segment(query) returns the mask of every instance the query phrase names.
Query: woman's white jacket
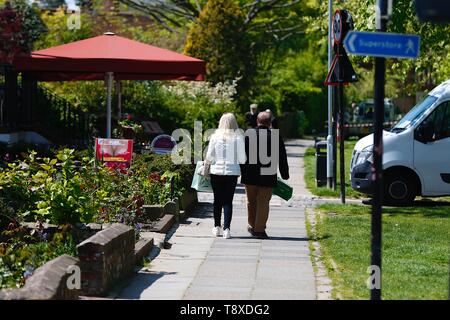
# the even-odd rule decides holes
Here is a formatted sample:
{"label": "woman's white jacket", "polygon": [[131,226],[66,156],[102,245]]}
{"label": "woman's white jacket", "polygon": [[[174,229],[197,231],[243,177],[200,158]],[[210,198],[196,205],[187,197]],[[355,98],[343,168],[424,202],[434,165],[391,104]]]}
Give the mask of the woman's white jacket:
{"label": "woman's white jacket", "polygon": [[211,135],[206,157],[206,162],[211,164],[210,173],[214,175],[241,176],[240,164],[244,164],[246,162],[245,139],[243,135],[237,134],[224,135],[218,134]]}

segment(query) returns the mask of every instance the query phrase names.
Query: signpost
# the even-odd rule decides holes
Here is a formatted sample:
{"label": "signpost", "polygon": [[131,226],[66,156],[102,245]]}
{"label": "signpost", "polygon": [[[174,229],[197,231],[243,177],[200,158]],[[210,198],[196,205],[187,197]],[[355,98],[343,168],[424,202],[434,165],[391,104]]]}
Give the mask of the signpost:
{"label": "signpost", "polygon": [[[328,128],[327,139],[327,176],[328,188],[334,188],[334,178],[335,174],[334,165],[334,157],[332,156],[336,147],[335,142],[334,144],[333,128],[332,124],[333,120],[333,110],[332,106],[333,96],[333,89],[330,85],[328,88],[328,123],[327,130]],[[334,41],[333,36],[332,28],[333,24],[333,19],[332,6],[333,8],[332,0],[328,0],[328,69],[331,69],[332,59],[332,41]]]}
{"label": "signpost", "polygon": [[396,34],[392,33],[374,32],[363,32],[351,31],[347,36],[344,43],[348,53],[358,55],[380,57],[405,58],[417,58],[420,51],[420,37],[415,35]]}
{"label": "signpost", "polygon": [[[343,45],[343,42],[349,31],[353,29],[353,21],[350,13],[346,10],[336,10],[333,20],[332,35],[333,33],[333,48],[336,53],[329,69],[329,72],[325,81],[325,84],[331,86],[337,86],[335,103],[337,103],[338,108],[334,107],[333,118],[333,133],[336,127],[335,122],[339,110],[339,123],[340,151],[340,186],[341,202],[345,204],[345,160],[344,156],[345,152],[344,147],[344,117],[345,113],[344,94],[344,85],[349,83],[358,81],[356,74],[353,68]],[[333,147],[333,167],[336,168],[336,147]],[[336,179],[336,170],[334,170],[333,179]],[[334,139],[334,146],[336,146],[336,138]],[[334,186],[336,186],[336,182],[334,182]]]}
{"label": "signpost", "polygon": [[420,40],[419,36],[387,33],[387,23],[390,18],[390,14],[392,11],[392,2],[385,0],[377,0],[376,7],[377,18],[376,23],[378,32],[350,32],[344,42],[344,44],[350,54],[370,56],[375,56],[375,83],[374,87],[375,95],[374,128],[373,163],[374,181],[371,223],[371,266],[370,270],[378,270],[378,273],[372,275],[376,280],[370,288],[372,300],[381,300],[381,253],[382,231],[383,175],[383,134],[384,112],[385,82],[385,57],[402,58],[417,58],[419,54]]}

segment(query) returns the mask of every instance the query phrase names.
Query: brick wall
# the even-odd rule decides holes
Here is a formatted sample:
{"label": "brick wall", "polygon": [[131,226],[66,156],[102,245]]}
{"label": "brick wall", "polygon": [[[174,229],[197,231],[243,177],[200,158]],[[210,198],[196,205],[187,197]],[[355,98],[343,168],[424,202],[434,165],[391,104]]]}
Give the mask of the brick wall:
{"label": "brick wall", "polygon": [[132,275],[135,261],[134,253],[135,245],[135,236],[134,229],[122,224],[114,224],[109,227],[99,232],[90,238],[77,245],[78,255],[82,272],[82,286],[84,295],[100,295],[104,294],[120,281]]}

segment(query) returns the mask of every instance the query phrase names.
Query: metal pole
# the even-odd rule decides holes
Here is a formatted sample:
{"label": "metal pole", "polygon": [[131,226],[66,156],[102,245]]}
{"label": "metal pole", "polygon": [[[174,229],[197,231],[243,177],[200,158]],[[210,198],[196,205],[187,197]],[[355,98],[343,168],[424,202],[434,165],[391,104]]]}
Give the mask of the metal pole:
{"label": "metal pole", "polygon": [[122,117],[122,85],[121,81],[116,81],[117,99],[118,118],[120,120]]}
{"label": "metal pole", "polygon": [[[375,80],[374,91],[375,95],[374,100],[375,104],[374,119],[374,137],[373,154],[374,182],[371,225],[371,263],[372,267],[378,267],[379,273],[378,278],[379,287],[372,285],[370,295],[372,300],[381,300],[381,257],[382,235],[382,216],[383,176],[382,172],[383,138],[384,109],[385,83],[385,58],[376,57],[375,60]],[[387,0],[377,0],[377,32],[386,32]]]}
{"label": "metal pole", "polygon": [[[339,133],[338,133],[340,145],[340,150],[339,154],[340,162],[340,191],[341,203],[345,205],[345,163],[344,132],[344,117],[345,113],[344,96],[344,82],[343,84],[344,72],[343,67],[340,63],[338,72],[339,74],[339,80],[337,90],[337,95],[339,111]],[[342,61],[341,57],[343,56],[343,48],[341,44],[337,49],[337,54],[340,60]],[[336,150],[338,145],[335,145]]]}
{"label": "metal pole", "polygon": [[[333,142],[332,109],[332,99],[333,91],[332,86],[328,86],[328,124],[327,147],[327,173],[328,189],[333,187],[333,152]],[[328,0],[328,21],[329,19],[328,27],[328,70],[330,70],[332,62],[332,14],[333,16],[332,7],[333,7],[332,0]]]}
{"label": "metal pole", "polygon": [[[344,93],[344,87],[343,83],[339,83],[338,89],[339,91],[339,121],[340,153],[340,191],[341,201],[344,205],[346,201],[345,198],[345,149],[344,145],[345,141],[344,136],[344,118],[345,114]],[[342,72],[342,70],[339,71]]]}
{"label": "metal pole", "polygon": [[106,138],[111,138],[111,118],[112,110],[111,112],[112,96],[113,76],[113,72],[109,72],[106,74],[107,80],[107,115],[106,134]]}
{"label": "metal pole", "polygon": [[337,128],[338,108],[337,104],[338,100],[338,92],[337,87],[333,87],[332,90],[334,96],[333,103],[333,109],[332,132],[333,146],[332,150],[333,156],[332,167],[333,165],[332,186],[334,191],[338,190],[337,189],[337,146]]}

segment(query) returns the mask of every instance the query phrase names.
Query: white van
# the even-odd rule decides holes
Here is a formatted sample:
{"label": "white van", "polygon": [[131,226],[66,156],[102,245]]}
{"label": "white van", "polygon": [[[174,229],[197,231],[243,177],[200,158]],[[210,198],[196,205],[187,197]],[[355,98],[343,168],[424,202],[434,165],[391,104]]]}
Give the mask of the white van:
{"label": "white van", "polygon": [[[383,158],[384,181],[383,183],[385,203],[402,205],[411,203],[416,196],[439,196],[450,195],[450,79],[435,88],[394,126],[390,131],[384,131],[383,138],[384,147]],[[357,142],[353,151],[350,172],[352,189],[368,194],[372,194],[372,164],[373,134],[363,138]]]}

